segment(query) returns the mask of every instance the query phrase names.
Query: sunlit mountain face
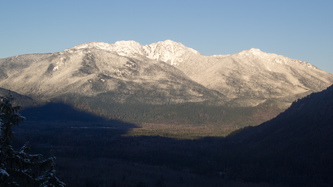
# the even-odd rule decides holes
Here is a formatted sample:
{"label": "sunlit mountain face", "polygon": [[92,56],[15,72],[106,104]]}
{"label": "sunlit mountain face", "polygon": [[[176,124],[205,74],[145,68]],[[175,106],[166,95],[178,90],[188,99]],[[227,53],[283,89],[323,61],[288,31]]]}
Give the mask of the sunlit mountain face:
{"label": "sunlit mountain face", "polygon": [[[258,49],[252,49],[229,55],[220,55],[206,56],[195,50],[173,41],[167,40],[147,45],[142,45],[134,41],[120,41],[113,44],[98,42],[85,43],[60,52],[45,54],[30,54],[0,59],[0,87],[29,97],[39,102],[65,102],[79,109],[91,112],[104,117],[134,121],[138,120],[133,113],[137,115],[150,116],[139,118],[143,121],[165,120],[170,113],[176,113],[171,115],[175,120],[189,118],[188,114],[193,112],[196,117],[194,121],[205,121],[205,118],[219,123],[221,119],[217,117],[225,114],[226,109],[220,107],[235,108],[251,108],[252,113],[245,114],[242,116],[258,116],[247,120],[257,124],[273,117],[288,107],[294,100],[324,89],[333,83],[333,75],[321,70],[306,62],[292,59],[276,54],[262,52]],[[212,108],[219,106],[220,115],[209,112],[201,111],[202,106]],[[185,105],[186,111],[181,114],[179,107],[160,107],[164,105]],[[129,111],[130,115],[121,115],[125,110]],[[139,113],[145,108],[147,114]]]}

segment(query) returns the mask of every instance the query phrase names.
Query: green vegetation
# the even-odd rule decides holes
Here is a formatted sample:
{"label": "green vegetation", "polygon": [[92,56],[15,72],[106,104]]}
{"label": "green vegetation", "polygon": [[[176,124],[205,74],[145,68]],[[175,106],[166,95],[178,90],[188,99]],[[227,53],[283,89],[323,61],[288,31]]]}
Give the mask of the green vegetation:
{"label": "green vegetation", "polygon": [[62,102],[71,105],[80,110],[89,112],[108,119],[116,119],[134,123],[156,123],[179,124],[190,124],[196,126],[200,126],[204,124],[213,124],[217,126],[226,125],[226,126],[233,125],[237,128],[257,125],[274,117],[282,111],[282,110],[270,103],[266,103],[253,107],[233,107],[222,105],[214,105],[207,103],[190,103],[192,102],[176,104],[146,104],[138,102],[128,102],[122,103],[115,100],[112,94],[106,95],[104,94],[98,97],[87,97],[66,95],[54,101]]}
{"label": "green vegetation", "polygon": [[232,107],[228,106],[214,105],[207,103],[188,103],[156,105],[157,104],[145,104],[138,102],[120,103],[113,99],[111,95],[103,95],[99,97],[87,97],[67,95],[55,101],[58,102],[63,102],[79,110],[87,112],[109,119],[114,119],[136,124],[140,127],[132,129],[127,134],[134,136],[159,136],[184,139],[191,139],[203,137],[219,137],[228,135],[231,132],[240,128],[257,125],[271,119],[283,111],[272,102],[264,103],[255,107]]}

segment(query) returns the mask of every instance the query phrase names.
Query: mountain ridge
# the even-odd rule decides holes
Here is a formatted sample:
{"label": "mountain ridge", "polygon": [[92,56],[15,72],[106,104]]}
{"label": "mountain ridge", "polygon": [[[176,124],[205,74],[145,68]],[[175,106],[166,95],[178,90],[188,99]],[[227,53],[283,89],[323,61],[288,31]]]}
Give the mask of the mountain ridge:
{"label": "mountain ridge", "polygon": [[[80,52],[76,53],[68,52],[54,53],[48,56],[45,61],[44,57],[41,61],[31,62],[22,69],[17,70],[16,65],[12,66],[7,66],[10,64],[21,64],[14,61],[18,58],[10,58],[8,63],[1,64],[7,72],[16,74],[2,80],[2,87],[8,88],[13,91],[18,90],[22,93],[29,95],[38,95],[50,98],[67,93],[77,93],[89,96],[96,95],[103,92],[112,91],[120,92],[117,94],[132,95],[143,91],[147,94],[149,92],[161,93],[158,95],[173,95],[176,99],[177,95],[186,100],[192,96],[205,97],[202,93],[196,93],[203,91],[207,93],[207,89],[191,80],[179,70],[163,62],[154,61],[145,59],[132,59],[128,57],[121,57],[107,51],[102,51],[95,49],[88,51],[80,48]],[[182,92],[190,93],[184,96],[178,95]],[[188,83],[181,87],[183,81]],[[194,90],[189,90],[192,85]],[[157,86],[160,89],[153,89]]]}
{"label": "mountain ridge", "polygon": [[169,40],[143,45],[133,41],[120,41],[112,44],[97,42],[86,43],[56,53],[23,55],[0,59],[0,87],[11,90],[23,95],[45,101],[56,100],[60,98],[86,98],[93,103],[93,100],[104,100],[110,104],[115,103],[135,103],[155,105],[190,103],[200,103],[214,105],[223,105],[239,107],[254,107],[264,103],[275,103],[281,109],[285,109],[295,100],[314,92],[321,91],[333,83],[333,75],[317,68],[306,62],[271,53],[266,53],[254,48],[229,55],[220,55],[206,56],[193,49],[187,47],[182,44]]}
{"label": "mountain ridge", "polygon": [[[105,50],[115,52],[119,54],[117,55],[124,56],[128,55],[131,56],[140,55],[144,55],[150,59],[159,60],[166,62],[172,59],[177,58],[177,55],[173,56],[172,55],[168,58],[159,58],[159,55],[161,55],[160,51],[156,52],[159,54],[152,53],[158,48],[163,48],[169,53],[174,54],[175,52],[184,53],[185,50],[193,52],[193,53],[208,57],[211,56],[219,56],[224,57],[234,55],[232,56],[238,55],[266,57],[273,55],[276,58],[284,58],[282,62],[277,59],[274,59],[276,63],[285,63],[289,60],[293,60],[287,57],[273,53],[268,53],[261,50],[257,48],[251,48],[247,50],[244,50],[240,52],[232,54],[226,54],[204,55],[194,49],[185,46],[181,43],[170,40],[161,41],[145,45],[141,45],[141,44],[133,40],[121,40],[123,41],[118,41],[113,44],[102,42],[90,42],[81,44],[65,50],[63,51],[70,51],[76,49],[92,49],[92,48]],[[316,69],[318,68],[311,64],[300,60],[295,60],[293,61],[305,64],[309,67]],[[179,50],[175,50],[176,47]],[[172,61],[170,65],[173,65]]]}
{"label": "mountain ridge", "polygon": [[64,50],[69,51],[81,49],[100,49],[108,51],[115,52],[121,56],[127,56],[134,57],[138,55],[144,56],[150,59],[165,61],[163,62],[171,61],[171,65],[175,65],[178,63],[175,61],[183,61],[177,58],[186,52],[192,52],[199,55],[199,52],[191,48],[189,48],[180,43],[169,40],[162,41],[150,44],[144,45],[132,40],[128,41],[118,41],[113,44],[106,43],[102,42],[90,42],[78,45],[71,48]]}
{"label": "mountain ridge", "polygon": [[[197,80],[198,72],[211,67],[221,63],[223,59],[231,58],[233,61],[237,61],[247,58],[246,61],[242,60],[242,66],[246,65],[248,66],[244,68],[250,67],[251,68],[257,65],[252,63],[253,64],[247,63],[256,60],[266,61],[262,63],[266,71],[275,73],[275,72],[279,73],[287,71],[294,71],[290,69],[298,65],[303,68],[304,71],[307,71],[307,68],[313,69],[318,71],[323,73],[323,71],[309,63],[299,60],[290,59],[290,58],[272,53],[267,53],[263,52],[259,49],[252,48],[252,49],[241,51],[241,52],[229,55],[217,55],[207,56],[201,54],[193,49],[188,48],[180,43],[174,42],[170,40],[165,40],[167,41],[159,42],[147,45],[141,45],[135,41],[136,46],[141,46],[141,48],[144,48],[148,46],[163,46],[163,51],[155,49],[159,47],[154,47],[154,52],[157,54],[143,54],[142,49],[140,53],[132,53],[132,56],[138,55],[142,55],[151,59],[160,60],[175,66],[183,71],[187,75],[191,78],[207,87],[207,84],[201,80]],[[289,69],[285,69],[281,69],[281,66],[277,66],[278,64],[288,66]],[[319,89],[313,91],[319,91],[324,88],[330,85],[327,84]],[[177,54],[173,52],[174,47],[178,49],[178,53]],[[216,56],[219,58],[218,63],[214,62]],[[191,51],[194,53],[186,53],[183,51]],[[200,79],[204,79],[205,74],[200,77]],[[126,43],[126,41],[123,41],[119,43]],[[329,83],[333,80],[325,81]],[[247,81],[245,78],[241,81]],[[226,64],[229,62],[222,62]],[[160,59],[159,56],[163,56]],[[213,57],[210,60],[209,57]],[[133,41],[127,41],[130,42],[135,42]],[[217,90],[220,91],[225,91],[223,90]],[[114,45],[118,44],[116,42]],[[207,74],[212,74],[208,72]]]}

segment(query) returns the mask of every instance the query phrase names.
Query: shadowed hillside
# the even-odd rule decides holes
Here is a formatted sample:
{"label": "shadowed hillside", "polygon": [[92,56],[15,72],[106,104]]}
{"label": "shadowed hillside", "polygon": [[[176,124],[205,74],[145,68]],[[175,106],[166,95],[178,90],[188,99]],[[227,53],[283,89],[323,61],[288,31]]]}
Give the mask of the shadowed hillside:
{"label": "shadowed hillside", "polygon": [[289,109],[275,118],[256,127],[248,128],[235,132],[226,139],[234,144],[234,152],[238,160],[234,167],[239,168],[247,169],[247,176],[240,170],[236,171],[234,175],[242,175],[246,177],[259,180],[263,180],[270,175],[274,175],[276,180],[288,182],[294,186],[297,185],[302,186],[308,183],[312,184],[333,186],[333,182],[331,175],[333,171],[333,85],[322,92],[312,94],[304,98],[294,102]]}
{"label": "shadowed hillside", "polygon": [[[233,133],[226,138],[205,138],[190,140],[175,139],[158,136],[129,136],[128,131],[137,127],[131,124],[100,119],[95,119],[95,116],[76,118],[80,112],[71,109],[67,105],[51,104],[40,108],[44,115],[57,113],[52,106],[62,109],[63,115],[73,116],[71,121],[61,120],[48,122],[44,120],[28,121],[16,129],[18,141],[30,141],[37,151],[47,152],[52,147],[53,152],[57,157],[59,177],[70,186],[208,186],[332,186],[331,172],[333,174],[333,130],[332,123],[333,95],[332,86],[325,91],[312,94],[293,103],[289,109],[272,120],[256,127],[249,127]],[[37,109],[21,111],[32,118]],[[62,119],[56,115],[45,119]],[[89,119],[94,119],[92,123]]]}
{"label": "shadowed hillside", "polygon": [[29,121],[48,121],[57,122],[68,121],[89,122],[103,122],[107,121],[107,120],[103,118],[87,112],[81,111],[78,110],[69,105],[64,104],[60,103],[48,103],[46,104],[41,106],[24,108],[21,112],[21,114],[25,116],[28,120]]}

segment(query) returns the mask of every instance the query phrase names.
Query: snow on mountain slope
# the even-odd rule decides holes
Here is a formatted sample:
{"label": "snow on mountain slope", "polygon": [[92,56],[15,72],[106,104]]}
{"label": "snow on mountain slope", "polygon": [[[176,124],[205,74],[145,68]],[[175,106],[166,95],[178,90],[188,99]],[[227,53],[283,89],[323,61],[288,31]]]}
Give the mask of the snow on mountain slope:
{"label": "snow on mountain slope", "polygon": [[[250,58],[256,58],[261,60],[262,61],[266,61],[266,63],[275,64],[290,64],[292,63],[297,64],[304,65],[310,68],[317,69],[319,69],[309,63],[299,60],[290,59],[290,58],[272,53],[266,53],[261,51],[260,49],[253,48],[249,50],[245,50],[239,53],[237,53],[239,56],[239,58],[247,57]],[[272,71],[272,70],[268,68],[268,70]]]}
{"label": "snow on mountain slope", "polygon": [[191,78],[195,81],[211,89],[217,90],[230,98],[240,99],[242,103],[246,102],[251,105],[259,103],[271,98],[284,100],[289,103],[298,97],[306,95],[312,92],[320,91],[333,84],[333,75],[321,70],[306,62],[292,59],[276,54],[262,52],[258,49],[250,49],[232,55],[198,56],[192,57],[190,62],[184,63],[177,68],[182,70]]}
{"label": "snow on mountain slope", "polygon": [[[111,46],[101,43],[90,43],[57,53],[53,53],[44,58],[40,58],[20,69],[12,68],[9,65],[19,64],[24,61],[15,62],[15,58],[0,59],[0,66],[6,76],[0,82],[0,87],[12,90],[25,95],[47,99],[55,98],[67,94],[78,94],[82,96],[96,97],[98,94],[107,93],[112,94],[117,102],[126,102],[130,100],[143,103],[157,104],[191,102],[199,102],[219,99],[223,102],[224,95],[206,88],[188,78],[183,72],[172,66],[163,62],[140,57],[135,58],[120,55],[109,50]],[[126,52],[135,55],[131,50],[135,48],[135,42],[133,46],[127,46],[126,43],[117,43],[116,49],[120,49],[123,54]],[[124,50],[120,46],[124,44],[127,48]],[[24,55],[20,58],[24,59]]]}
{"label": "snow on mountain slope", "polygon": [[154,43],[147,45],[142,45],[137,42],[133,41],[118,41],[114,44],[110,44],[101,42],[94,42],[82,44],[66,50],[64,51],[70,51],[82,49],[100,49],[117,53],[118,55],[123,56],[134,57],[139,55],[144,56],[150,59],[159,60],[166,62],[168,62],[172,65],[177,65],[183,61],[182,56],[188,53],[192,53],[196,54],[200,53],[195,50],[187,47],[180,43],[175,42],[170,40],[165,40],[167,41],[162,41]]}
{"label": "snow on mountain slope", "polygon": [[167,40],[163,42],[159,42],[148,45],[143,46],[143,47],[146,52],[147,57],[151,59],[160,60],[165,62],[169,62],[172,65],[179,65],[177,64],[184,62],[183,55],[187,55],[189,53],[197,54],[200,53],[193,49],[187,47],[180,43],[175,42],[170,40]]}
{"label": "snow on mountain slope", "polygon": [[110,44],[102,42],[92,42],[79,45],[69,49],[65,50],[66,51],[70,52],[70,51],[82,49],[98,49],[115,52],[119,55],[122,56],[127,56],[144,55],[144,51],[142,45],[137,42],[133,41],[118,41],[114,44]]}
{"label": "snow on mountain slope", "polygon": [[69,93],[74,93],[91,96],[101,93],[110,92],[118,92],[119,96],[125,93],[130,95],[151,94],[160,97],[169,98],[174,97],[174,101],[180,102],[191,101],[195,102],[220,99],[228,100],[232,99],[237,105],[246,106],[253,106],[269,100],[279,101],[289,103],[298,98],[313,92],[321,91],[333,83],[333,75],[321,70],[306,62],[271,53],[265,53],[258,49],[245,50],[235,54],[206,56],[193,49],[187,47],[182,44],[169,40],[146,45],[142,45],[134,41],[121,41],[111,44],[100,42],[85,43],[57,53],[47,54],[24,55],[4,59],[0,59],[0,87],[13,90],[23,94],[34,95],[59,95]]}

